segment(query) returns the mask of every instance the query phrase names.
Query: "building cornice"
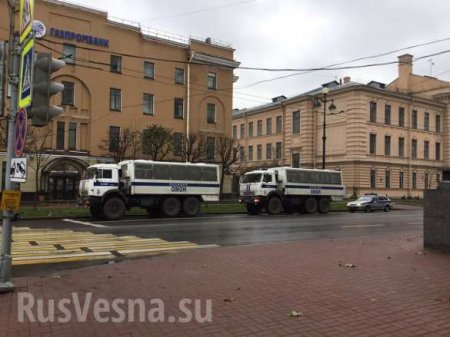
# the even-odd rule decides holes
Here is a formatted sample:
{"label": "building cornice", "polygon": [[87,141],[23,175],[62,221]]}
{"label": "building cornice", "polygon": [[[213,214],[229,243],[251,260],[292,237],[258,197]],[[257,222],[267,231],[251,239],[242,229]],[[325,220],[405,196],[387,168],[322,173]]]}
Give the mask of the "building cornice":
{"label": "building cornice", "polygon": [[192,63],[209,64],[216,66],[226,67],[234,69],[239,67],[240,63],[236,61],[217,57],[205,54],[200,53],[193,51],[191,54],[191,61]]}

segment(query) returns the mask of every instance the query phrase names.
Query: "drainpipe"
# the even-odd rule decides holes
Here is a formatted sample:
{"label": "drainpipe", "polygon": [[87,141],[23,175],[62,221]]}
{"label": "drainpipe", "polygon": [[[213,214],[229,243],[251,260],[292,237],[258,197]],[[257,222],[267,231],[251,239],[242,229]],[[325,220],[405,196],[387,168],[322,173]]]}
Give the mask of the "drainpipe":
{"label": "drainpipe", "polygon": [[412,165],[411,160],[412,152],[411,133],[412,113],[412,109],[414,101],[413,97],[411,97],[411,103],[409,104],[408,115],[407,136],[408,143],[406,147],[407,151],[408,151],[407,155],[408,161],[408,197],[411,197],[412,185]]}
{"label": "drainpipe", "polygon": [[191,52],[188,63],[187,64],[187,86],[186,93],[187,97],[186,104],[187,102],[186,113],[186,136],[187,140],[189,140],[190,134],[190,65],[194,56],[195,52]]}

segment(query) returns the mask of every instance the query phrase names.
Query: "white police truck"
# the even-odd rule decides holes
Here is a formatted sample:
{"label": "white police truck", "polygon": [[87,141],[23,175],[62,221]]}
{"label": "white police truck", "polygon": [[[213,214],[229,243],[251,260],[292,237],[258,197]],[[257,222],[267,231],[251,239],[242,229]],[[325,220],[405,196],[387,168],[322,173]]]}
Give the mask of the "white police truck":
{"label": "white police truck", "polygon": [[189,216],[196,216],[200,210],[200,202],[219,201],[220,185],[219,165],[196,163],[162,162],[143,160],[128,160],[115,164],[98,164],[88,167],[80,183],[79,192],[79,204],[88,205],[92,216],[96,218],[105,218],[109,220],[119,219],[124,216],[125,212],[133,207],[145,208],[150,215],[155,215],[161,212],[166,216],[175,217],[181,214]]}
{"label": "white police truck", "polygon": [[342,199],[346,193],[346,189],[342,182],[342,176],[340,171],[297,168],[285,167],[271,168],[251,171],[244,174],[240,180],[240,202],[245,203],[249,214],[258,214],[265,210],[269,215],[276,215],[282,212],[291,213],[298,211],[302,213],[312,214],[317,212],[324,213],[328,213],[330,209],[330,201],[336,199]]}

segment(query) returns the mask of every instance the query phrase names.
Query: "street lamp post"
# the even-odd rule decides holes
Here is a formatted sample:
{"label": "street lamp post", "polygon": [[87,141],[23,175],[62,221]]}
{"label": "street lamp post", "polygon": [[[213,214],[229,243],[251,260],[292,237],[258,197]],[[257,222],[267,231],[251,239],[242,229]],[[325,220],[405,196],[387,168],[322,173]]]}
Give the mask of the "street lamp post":
{"label": "street lamp post", "polygon": [[327,95],[329,92],[329,88],[325,87],[324,86],[322,90],[323,98],[324,99],[318,99],[323,102],[323,126],[322,147],[322,169],[325,169],[326,165],[326,138],[327,140],[326,133],[326,125],[327,127],[326,121],[327,103],[331,101],[332,105],[327,109],[331,111],[336,109],[335,104],[334,106],[333,100],[327,100]]}

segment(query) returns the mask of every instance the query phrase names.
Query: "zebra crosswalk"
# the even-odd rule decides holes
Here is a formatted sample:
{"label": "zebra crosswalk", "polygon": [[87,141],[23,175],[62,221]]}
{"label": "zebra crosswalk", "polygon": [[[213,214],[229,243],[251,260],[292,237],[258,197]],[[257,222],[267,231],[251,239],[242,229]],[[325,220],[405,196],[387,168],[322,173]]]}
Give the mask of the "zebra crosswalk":
{"label": "zebra crosswalk", "polygon": [[[142,238],[135,236],[120,236],[112,234],[97,234],[89,232],[80,232],[71,230],[45,229],[34,229],[27,227],[14,227],[13,234],[12,250],[13,266],[45,264],[99,260],[109,260],[121,258],[135,257],[157,255],[176,252],[184,250],[214,247],[214,245],[200,245],[187,241],[180,241],[172,242],[156,238]],[[0,229],[0,239],[2,234]]]}

